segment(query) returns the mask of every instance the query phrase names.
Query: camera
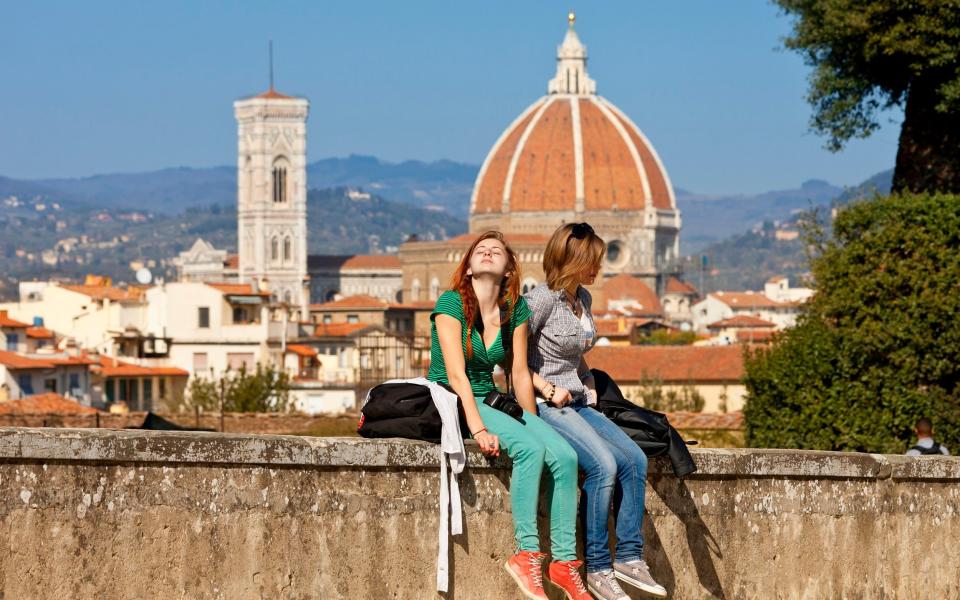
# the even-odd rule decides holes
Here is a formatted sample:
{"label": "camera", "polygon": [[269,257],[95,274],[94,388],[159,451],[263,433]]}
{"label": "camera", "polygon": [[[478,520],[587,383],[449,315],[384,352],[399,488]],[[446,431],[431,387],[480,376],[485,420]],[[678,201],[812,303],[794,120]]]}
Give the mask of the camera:
{"label": "camera", "polygon": [[518,420],[522,420],[523,410],[513,395],[494,390],[488,393],[483,402],[487,405],[508,415]]}

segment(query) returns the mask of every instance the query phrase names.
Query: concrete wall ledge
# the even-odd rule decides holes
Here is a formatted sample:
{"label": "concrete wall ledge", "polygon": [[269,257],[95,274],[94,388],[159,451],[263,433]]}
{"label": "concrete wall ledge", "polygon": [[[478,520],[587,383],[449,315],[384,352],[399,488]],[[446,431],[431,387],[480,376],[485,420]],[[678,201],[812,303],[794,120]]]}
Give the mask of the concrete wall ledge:
{"label": "concrete wall ledge", "polygon": [[[426,442],[398,439],[367,440],[359,438],[315,437],[187,432],[159,432],[135,430],[36,428],[0,428],[0,460],[104,462],[109,463],[152,463],[283,466],[330,468],[385,468],[418,469],[437,468],[439,447]],[[769,449],[694,449],[690,449],[699,470],[691,478],[757,477],[837,479],[960,480],[960,457],[911,457],[896,455]],[[504,456],[491,461],[480,454],[474,442],[468,440],[468,469],[509,469],[510,461]],[[651,461],[650,475],[671,474],[669,462],[663,457]]]}
{"label": "concrete wall ledge", "polygon": [[[358,598],[481,600],[518,597],[515,586],[501,566],[514,550],[509,459],[487,460],[468,442],[468,468],[460,478],[464,532],[450,541],[450,593],[436,594],[440,483],[438,446],[416,441],[102,429],[2,428],[0,434],[0,598],[134,600],[145,598],[336,600]],[[960,458],[756,449],[692,449],[699,472],[682,481],[674,477],[667,459],[652,460],[645,491],[644,554],[654,576],[669,590],[671,599],[782,599],[960,598]],[[548,519],[540,514],[542,550],[549,551]],[[651,597],[631,592],[631,600]]]}

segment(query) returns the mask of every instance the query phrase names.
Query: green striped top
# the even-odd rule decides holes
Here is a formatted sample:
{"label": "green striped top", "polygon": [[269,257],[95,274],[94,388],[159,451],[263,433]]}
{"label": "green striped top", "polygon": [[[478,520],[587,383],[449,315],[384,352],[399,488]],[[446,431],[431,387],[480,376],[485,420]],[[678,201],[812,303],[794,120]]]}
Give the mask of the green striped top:
{"label": "green striped top", "polygon": [[[495,365],[503,361],[505,355],[500,339],[499,331],[490,348],[485,348],[482,338],[475,328],[471,332],[472,336],[473,358],[466,359],[466,324],[461,296],[457,291],[448,290],[439,297],[431,317],[432,324],[431,331],[431,363],[427,378],[431,381],[449,383],[434,319],[437,314],[444,314],[459,319],[462,329],[462,340],[466,372],[475,396],[479,402],[491,391],[496,389],[493,381],[492,372]],[[523,297],[519,297],[515,308],[511,313],[511,322],[514,330],[529,319],[531,314]]]}

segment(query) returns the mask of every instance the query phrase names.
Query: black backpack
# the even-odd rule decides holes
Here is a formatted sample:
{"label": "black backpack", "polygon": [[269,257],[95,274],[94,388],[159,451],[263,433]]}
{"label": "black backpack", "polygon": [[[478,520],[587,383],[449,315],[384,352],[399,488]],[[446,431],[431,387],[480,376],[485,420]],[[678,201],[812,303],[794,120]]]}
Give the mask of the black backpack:
{"label": "black backpack", "polygon": [[[364,438],[381,438],[396,437],[428,441],[437,443],[441,440],[442,422],[439,412],[432,399],[429,388],[423,385],[408,383],[383,383],[371,389],[366,404],[362,407],[358,433]],[[501,329],[501,343],[504,347],[505,355],[509,357],[512,349],[512,322],[506,321],[506,329]],[[459,422],[462,438],[469,439],[469,431],[462,408],[458,401]],[[483,329],[482,319],[478,319],[475,326],[482,339]],[[438,383],[451,393],[455,393],[448,385]],[[501,322],[505,320],[505,311],[501,307]]]}
{"label": "black backpack", "polygon": [[669,458],[676,476],[682,478],[698,470],[680,434],[670,424],[666,415],[639,406],[624,398],[620,389],[607,373],[596,369],[592,369],[595,381],[598,400],[596,408],[617,425],[641,448],[648,457],[654,457],[666,454]]}
{"label": "black backpack", "polygon": [[358,431],[362,437],[371,438],[397,437],[429,441],[436,443],[440,441],[442,428],[442,420],[427,386],[409,383],[384,383],[376,386],[370,390],[368,400],[362,408]]}
{"label": "black backpack", "polygon": [[913,446],[910,450],[916,450],[922,455],[938,455],[942,454],[940,444],[936,442],[929,448],[925,448],[918,445]]}

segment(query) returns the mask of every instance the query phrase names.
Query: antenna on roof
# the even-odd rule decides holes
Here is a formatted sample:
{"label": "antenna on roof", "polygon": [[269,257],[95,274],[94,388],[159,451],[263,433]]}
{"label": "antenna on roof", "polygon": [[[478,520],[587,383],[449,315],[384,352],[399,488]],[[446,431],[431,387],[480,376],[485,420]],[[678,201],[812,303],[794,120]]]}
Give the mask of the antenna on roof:
{"label": "antenna on roof", "polygon": [[272,38],[269,42],[269,87],[270,91],[274,91],[274,77],[273,54],[273,43]]}

